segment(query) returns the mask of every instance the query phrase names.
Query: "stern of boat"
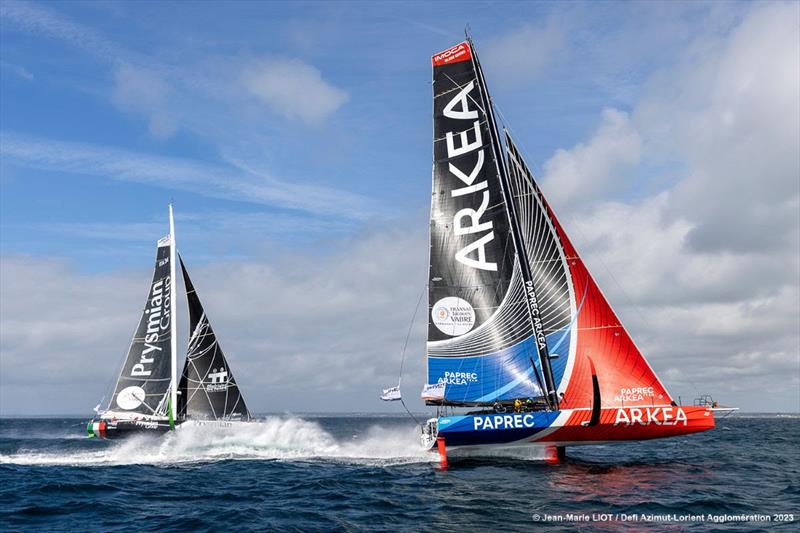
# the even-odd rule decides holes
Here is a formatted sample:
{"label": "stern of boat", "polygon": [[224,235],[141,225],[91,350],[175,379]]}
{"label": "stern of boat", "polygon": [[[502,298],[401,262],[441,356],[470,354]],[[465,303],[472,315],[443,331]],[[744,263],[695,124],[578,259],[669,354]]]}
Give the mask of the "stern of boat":
{"label": "stern of boat", "polygon": [[438,418],[430,418],[421,427],[420,439],[422,448],[426,450],[431,450],[436,447],[438,432]]}

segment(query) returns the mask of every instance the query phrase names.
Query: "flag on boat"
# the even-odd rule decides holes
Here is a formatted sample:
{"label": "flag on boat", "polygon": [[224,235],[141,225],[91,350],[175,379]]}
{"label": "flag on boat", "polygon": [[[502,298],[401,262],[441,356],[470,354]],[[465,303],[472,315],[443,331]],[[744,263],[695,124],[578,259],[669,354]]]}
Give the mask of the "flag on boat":
{"label": "flag on boat", "polygon": [[445,397],[445,393],[446,383],[442,382],[443,383],[429,384],[425,385],[421,394],[421,399],[428,401],[432,401],[443,400]]}
{"label": "flag on boat", "polygon": [[401,392],[399,386],[395,386],[384,390],[381,396],[381,400],[386,401],[396,401],[401,400]]}

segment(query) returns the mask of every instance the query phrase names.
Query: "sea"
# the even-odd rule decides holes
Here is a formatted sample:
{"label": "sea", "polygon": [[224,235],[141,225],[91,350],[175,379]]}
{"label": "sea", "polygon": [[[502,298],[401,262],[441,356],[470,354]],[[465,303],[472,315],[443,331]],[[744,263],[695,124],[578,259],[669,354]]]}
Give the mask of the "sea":
{"label": "sea", "polygon": [[692,531],[800,531],[800,415],[734,415],[718,421],[714,431],[670,439],[568,448],[564,462],[549,465],[537,449],[501,454],[449,457],[449,467],[443,471],[436,455],[419,450],[417,425],[405,415],[264,415],[259,423],[233,428],[186,427],[161,437],[138,437],[118,442],[86,438],[85,418],[0,418],[0,531],[455,531],[528,531],[542,526],[555,531]]}

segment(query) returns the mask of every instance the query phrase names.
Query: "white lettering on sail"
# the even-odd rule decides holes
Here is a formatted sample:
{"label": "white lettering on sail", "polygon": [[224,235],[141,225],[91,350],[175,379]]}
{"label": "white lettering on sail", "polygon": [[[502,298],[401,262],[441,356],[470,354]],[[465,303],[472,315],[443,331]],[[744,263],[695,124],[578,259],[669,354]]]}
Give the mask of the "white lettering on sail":
{"label": "white lettering on sail", "polygon": [[472,129],[475,134],[475,141],[469,142],[468,137],[469,129],[463,131],[458,134],[458,138],[460,141],[460,146],[455,146],[454,139],[454,132],[446,132],[446,139],[448,158],[459,156],[475,150],[482,146],[482,140],[479,121],[475,121]]}
{"label": "white lettering on sail", "polygon": [[[450,173],[467,186],[450,191],[453,198],[481,192],[481,205],[477,208],[462,208],[454,214],[453,223],[455,235],[462,236],[486,232],[478,239],[468,244],[456,252],[455,259],[459,262],[472,268],[497,272],[497,264],[487,260],[486,246],[494,239],[493,224],[491,220],[481,221],[482,217],[488,208],[491,199],[486,180],[476,183],[475,180],[483,167],[485,160],[484,151],[481,147],[483,143],[480,126],[478,109],[470,109],[469,103],[470,99],[469,95],[475,86],[474,79],[460,90],[446,105],[443,112],[445,117],[458,120],[473,120],[473,126],[455,135],[452,131],[446,133],[447,157],[451,159],[477,150],[477,161],[467,175],[452,162],[448,164]],[[474,140],[470,143],[468,133],[474,131]],[[456,146],[456,136],[460,144]],[[477,258],[473,257],[477,253]]]}
{"label": "white lettering on sail", "polygon": [[544,334],[542,321],[540,317],[540,312],[532,281],[526,281],[526,288],[531,316],[532,316],[536,339],[538,345],[540,349],[546,348],[546,338]]}
{"label": "white lettering on sail", "polygon": [[169,276],[154,282],[151,289],[151,296],[148,302],[149,306],[143,311],[147,316],[147,323],[143,346],[139,361],[132,366],[130,373],[131,377],[145,378],[151,375],[152,370],[145,366],[154,363],[156,352],[161,352],[162,348],[156,345],[160,338],[160,331],[168,329],[171,321],[170,304],[170,295],[171,281]]}
{"label": "white lettering on sail", "polygon": [[[454,216],[454,230],[456,235],[464,235],[491,230],[493,222],[489,221],[481,223],[480,218],[488,207],[489,203],[489,191],[484,189],[483,196],[483,200],[480,207],[476,210],[471,208],[465,208],[458,211]],[[470,224],[464,225],[464,219],[470,219]]]}
{"label": "white lettering on sail", "polygon": [[[460,120],[473,120],[478,118],[478,110],[469,110],[468,100],[468,96],[474,87],[474,80],[472,80],[463,88],[459,92],[445,107],[443,113],[448,118]],[[455,111],[454,108],[459,102],[461,105],[461,111]]]}
{"label": "white lettering on sail", "polygon": [[[484,151],[482,150],[478,152],[478,158],[475,166],[468,176],[462,173],[461,170],[451,163],[449,165],[450,172],[470,187],[477,176],[477,175],[483,166],[484,160]],[[456,194],[456,191],[464,191],[464,188],[453,191],[453,197],[465,193]],[[486,186],[486,182],[482,181],[474,187]]]}
{"label": "white lettering on sail", "polygon": [[[494,232],[492,231],[458,251],[455,256],[456,260],[468,266],[484,270],[497,271],[497,263],[486,262],[486,254],[485,247],[494,237]],[[468,255],[477,250],[478,256],[477,260],[469,257]]]}

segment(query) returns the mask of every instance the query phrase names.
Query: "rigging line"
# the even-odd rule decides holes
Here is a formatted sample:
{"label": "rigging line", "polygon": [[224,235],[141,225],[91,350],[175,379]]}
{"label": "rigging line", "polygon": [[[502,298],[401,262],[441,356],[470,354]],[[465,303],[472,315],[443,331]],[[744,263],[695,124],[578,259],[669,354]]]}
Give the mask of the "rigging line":
{"label": "rigging line", "polygon": [[400,387],[402,381],[404,364],[407,346],[411,335],[421,301],[428,289],[428,285],[425,284],[419,296],[412,318],[404,343],[401,354],[401,358],[400,373],[398,383],[398,387]]}
{"label": "rigging line", "polygon": [[[520,148],[519,153],[523,158],[531,153],[523,143],[522,144],[521,138],[517,135],[515,130],[511,126],[509,122],[506,118],[500,107],[496,102],[492,102],[493,107],[495,108],[500,116],[503,126],[509,130],[513,134],[514,138],[514,143]],[[544,172],[540,172],[541,169],[536,169],[539,175],[542,176]],[[529,168],[532,163],[528,163]]]}
{"label": "rigging line", "polygon": [[[400,388],[402,381],[404,364],[407,346],[416,318],[421,301],[428,289],[428,285],[425,283],[418,299],[404,343],[401,354],[401,358],[400,373],[398,381],[398,389]],[[401,392],[400,400],[402,405],[409,416],[419,425],[421,423],[408,408],[403,399]]]}
{"label": "rigging line", "polygon": [[405,403],[401,395],[400,401],[406,411],[410,417],[414,420],[416,424],[420,425],[420,422],[408,408]]}

